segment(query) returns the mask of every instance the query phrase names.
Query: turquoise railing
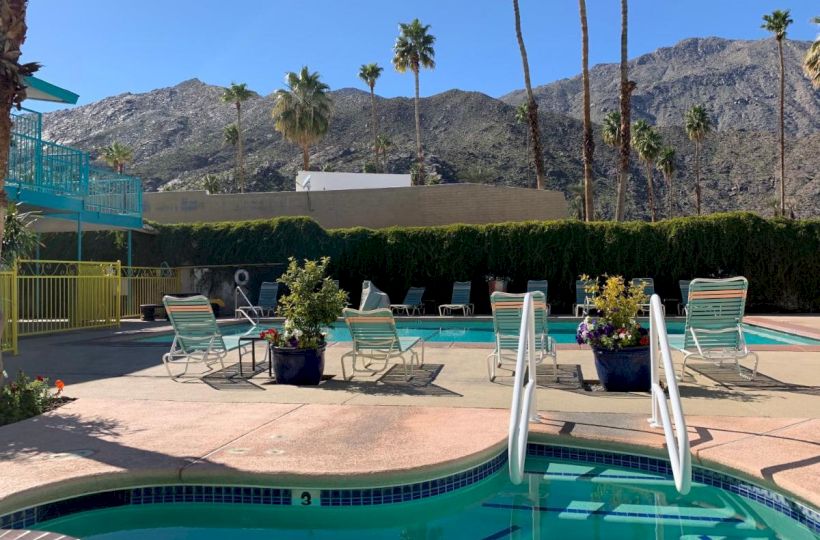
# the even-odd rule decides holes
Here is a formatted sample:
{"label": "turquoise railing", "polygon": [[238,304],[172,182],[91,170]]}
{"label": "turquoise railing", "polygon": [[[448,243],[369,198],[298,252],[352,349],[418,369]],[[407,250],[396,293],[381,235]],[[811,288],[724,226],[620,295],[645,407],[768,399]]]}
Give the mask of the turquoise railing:
{"label": "turquoise railing", "polygon": [[141,182],[139,178],[123,175],[111,170],[92,166],[89,170],[89,190],[86,199],[86,209],[88,210],[106,213],[129,214],[136,214],[141,213],[142,203],[142,195]]}
{"label": "turquoise railing", "polygon": [[73,148],[42,140],[42,115],[34,110],[22,109],[12,112],[13,130],[12,134],[7,181],[9,187],[58,196],[68,196],[82,199],[84,210],[98,213],[137,216],[142,215],[142,188],[140,179],[103,168],[91,166],[89,154]]}

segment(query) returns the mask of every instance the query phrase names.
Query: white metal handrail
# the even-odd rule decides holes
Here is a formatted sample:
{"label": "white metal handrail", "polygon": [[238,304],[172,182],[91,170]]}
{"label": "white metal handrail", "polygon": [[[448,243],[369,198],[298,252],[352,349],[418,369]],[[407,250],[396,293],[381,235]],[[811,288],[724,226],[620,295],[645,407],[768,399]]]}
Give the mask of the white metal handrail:
{"label": "white metal handrail", "polygon": [[[689,492],[691,484],[691,455],[686,422],[683,412],[663,315],[663,307],[659,295],[653,294],[650,299],[650,327],[649,331],[650,343],[651,365],[652,415],[649,421],[652,427],[663,427],[675,485],[678,491],[684,495]],[[671,404],[672,414],[671,419],[666,395],[660,385],[659,378],[659,361],[662,362],[669,395],[668,399]],[[674,432],[672,425],[674,419]]]}
{"label": "white metal handrail", "polygon": [[[257,326],[262,315],[258,307],[254,306],[241,287],[240,285],[235,288],[234,299],[234,303],[235,309],[234,318],[239,318],[240,315],[247,319],[252,325]],[[239,297],[241,296],[248,305],[239,306]]]}
{"label": "white metal handrail", "polygon": [[529,421],[538,421],[535,393],[536,379],[535,329],[533,300],[531,293],[526,293],[524,298],[515,371],[508,440],[508,455],[510,479],[513,484],[518,485],[523,481],[529,428]]}

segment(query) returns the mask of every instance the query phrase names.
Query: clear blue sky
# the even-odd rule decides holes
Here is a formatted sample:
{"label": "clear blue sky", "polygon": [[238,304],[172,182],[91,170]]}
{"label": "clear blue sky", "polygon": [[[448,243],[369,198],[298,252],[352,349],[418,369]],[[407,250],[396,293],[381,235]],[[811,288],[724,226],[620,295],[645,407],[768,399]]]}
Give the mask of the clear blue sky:
{"label": "clear blue sky", "polygon": [[[331,88],[362,87],[356,76],[360,63],[377,62],[386,68],[375,90],[382,96],[413,95],[412,76],[395,72],[391,65],[391,48],[397,34],[397,24],[417,17],[430,26],[436,38],[436,70],[423,72],[420,90],[424,96],[455,88],[480,91],[496,97],[523,86],[520,58],[515,39],[511,0],[311,0],[233,0],[94,0],[68,1],[31,0],[28,15],[29,32],[22,59],[42,62],[41,78],[80,94],[80,105],[123,92],[143,92],[196,77],[210,84],[226,85],[232,81],[244,82],[263,95],[280,88],[284,73],[306,65],[319,72]],[[714,36],[742,39],[760,39],[768,36],[760,27],[761,15],[776,9],[791,9],[794,22],[789,32],[789,39],[811,40],[818,31],[809,18],[820,14],[818,0],[630,0],[630,58],[689,37]],[[519,0],[534,86],[577,74],[580,66],[580,37],[576,0]],[[619,54],[619,2],[615,0],[587,0],[590,32],[590,64],[616,62]],[[46,103],[36,103],[38,110],[53,110]]]}

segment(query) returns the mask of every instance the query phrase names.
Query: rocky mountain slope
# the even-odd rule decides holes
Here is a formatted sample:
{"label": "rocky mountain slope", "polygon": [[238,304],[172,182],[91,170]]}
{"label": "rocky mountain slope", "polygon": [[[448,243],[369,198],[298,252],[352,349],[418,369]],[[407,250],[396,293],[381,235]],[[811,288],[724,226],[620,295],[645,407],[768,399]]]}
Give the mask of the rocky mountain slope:
{"label": "rocky mountain slope", "polygon": [[[668,144],[678,148],[679,161],[672,189],[679,213],[692,211],[693,149],[676,120],[693,100],[706,102],[720,129],[707,140],[704,152],[704,201],[707,211],[749,209],[769,213],[777,179],[776,112],[776,67],[761,67],[756,55],[772,42],[735,42],[712,38],[686,41],[635,60],[631,77],[648,90],[636,94],[634,105],[639,114],[657,121]],[[133,148],[135,160],[128,171],[143,178],[147,189],[197,189],[206,173],[218,174],[225,190],[236,189],[231,177],[234,151],[223,142],[222,128],[234,121],[234,109],[219,100],[222,89],[194,79],[143,94],[123,94],[45,116],[44,137],[95,152],[115,139]],[[421,100],[423,139],[429,166],[446,182],[481,182],[530,187],[535,179],[527,164],[526,127],[515,123],[515,93],[498,100],[481,93],[452,90]],[[787,84],[794,97],[787,104],[788,124],[787,193],[799,216],[820,215],[820,135],[818,94],[801,78],[795,66]],[[538,88],[549,185],[573,197],[583,172],[580,156],[581,125],[575,116],[580,98],[569,79]],[[243,123],[250,190],[293,189],[293,178],[301,163],[301,152],[275,132],[270,114],[273,104],[271,96],[256,96],[243,105]],[[352,88],[333,91],[334,112],[328,136],[312,150],[311,167],[360,172],[372,153],[369,94]],[[409,98],[377,99],[381,130],[394,142],[387,158],[390,172],[408,172],[414,158],[413,103]],[[595,203],[605,217],[611,213],[616,154],[601,141],[596,125],[595,173],[598,199]],[[610,65],[593,69],[595,116],[598,120],[617,98],[617,75],[609,82]],[[634,160],[631,217],[646,216],[644,171]],[[795,43],[788,50],[790,67],[802,53]],[[659,174],[655,174],[661,198],[667,196]],[[742,63],[744,45],[753,49]]]}
{"label": "rocky mountain slope", "polygon": [[[686,39],[671,47],[664,47],[629,62],[629,76],[637,85],[632,97],[633,116],[661,126],[681,125],[684,112],[694,104],[706,104],[718,130],[775,131],[779,116],[779,62],[777,45],[773,39],[753,41],[733,40],[712,37]],[[802,58],[811,42],[785,40],[784,48],[787,120],[785,124],[788,133],[800,136],[820,132],[820,98],[802,72]],[[580,75],[535,88],[534,92],[541,108],[582,118],[582,84]],[[601,122],[607,111],[618,109],[619,64],[603,64],[590,68],[590,84],[593,122]],[[525,91],[519,90],[502,97],[506,103],[519,104],[525,97]]]}

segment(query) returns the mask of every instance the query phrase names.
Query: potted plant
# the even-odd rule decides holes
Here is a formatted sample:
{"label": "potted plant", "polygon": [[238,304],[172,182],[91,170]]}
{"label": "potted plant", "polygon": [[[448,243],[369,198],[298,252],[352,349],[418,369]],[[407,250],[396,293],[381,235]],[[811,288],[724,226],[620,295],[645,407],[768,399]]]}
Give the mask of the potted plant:
{"label": "potted plant", "polygon": [[261,333],[260,337],[267,340],[272,351],[271,355],[276,381],[281,384],[314,385],[320,383],[323,372],[326,342],[323,328],[335,322],[340,315],[347,302],[347,293],[339,289],[338,285],[325,274],[330,260],[327,256],[318,261],[306,260],[301,267],[294,258],[290,258],[287,271],[277,280],[288,288],[288,293],[279,299],[277,313],[285,318],[282,330],[270,329]]}
{"label": "potted plant", "polygon": [[[597,281],[591,283],[586,290],[591,294],[597,313],[596,317],[585,317],[578,327],[576,337],[578,344],[588,344],[592,348],[599,380],[608,391],[648,391],[650,387],[650,357],[648,332],[637,320],[637,314],[641,305],[649,302],[641,286],[631,285],[627,286],[622,276],[607,276],[603,285],[599,291]],[[581,279],[588,280],[588,276],[581,276]]]}
{"label": "potted plant", "polygon": [[500,276],[492,274],[485,275],[485,280],[488,284],[489,295],[495,292],[506,292],[509,279],[508,277]]}

